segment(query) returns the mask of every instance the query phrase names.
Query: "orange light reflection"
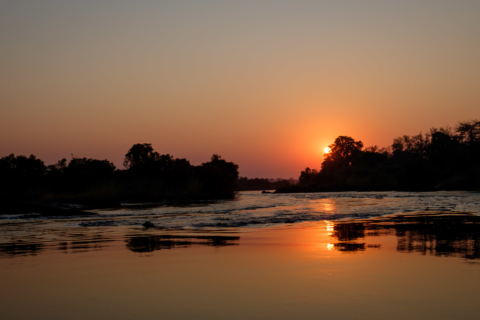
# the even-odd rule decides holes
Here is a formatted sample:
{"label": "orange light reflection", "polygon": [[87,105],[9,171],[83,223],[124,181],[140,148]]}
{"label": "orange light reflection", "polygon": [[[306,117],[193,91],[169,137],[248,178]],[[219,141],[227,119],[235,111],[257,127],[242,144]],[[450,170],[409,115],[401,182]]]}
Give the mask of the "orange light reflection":
{"label": "orange light reflection", "polygon": [[315,210],[319,212],[326,213],[333,213],[336,209],[336,207],[335,202],[330,199],[322,199],[316,202],[315,203]]}
{"label": "orange light reflection", "polygon": [[330,221],[325,221],[326,225],[327,233],[328,236],[332,236],[333,235],[334,227],[334,223]]}

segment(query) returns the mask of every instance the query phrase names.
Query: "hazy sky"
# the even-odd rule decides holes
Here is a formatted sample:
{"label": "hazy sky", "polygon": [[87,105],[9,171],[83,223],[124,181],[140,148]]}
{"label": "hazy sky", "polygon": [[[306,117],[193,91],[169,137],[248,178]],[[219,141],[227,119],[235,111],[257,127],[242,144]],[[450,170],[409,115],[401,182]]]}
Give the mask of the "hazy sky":
{"label": "hazy sky", "polygon": [[455,126],[456,122],[480,117],[480,1],[406,0],[396,1],[280,1],[198,1],[85,1],[23,1],[0,1],[0,157],[10,154],[34,154],[49,164],[63,157],[89,157],[112,160],[120,168],[124,155],[134,143],[152,143],[156,151],[188,159],[194,164],[206,162],[214,152],[240,165],[240,175],[251,177],[297,177],[306,166],[319,168],[323,158],[323,149],[339,135],[349,135],[369,145],[388,146],[398,135],[423,133],[433,126]]}

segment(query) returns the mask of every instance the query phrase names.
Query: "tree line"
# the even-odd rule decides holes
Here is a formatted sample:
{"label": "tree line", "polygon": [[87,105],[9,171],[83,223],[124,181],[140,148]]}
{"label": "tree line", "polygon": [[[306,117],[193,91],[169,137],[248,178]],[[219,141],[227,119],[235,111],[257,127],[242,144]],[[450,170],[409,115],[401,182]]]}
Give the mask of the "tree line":
{"label": "tree line", "polygon": [[394,139],[391,146],[384,148],[376,146],[364,148],[363,143],[347,136],[339,136],[329,147],[331,151],[326,155],[319,171],[307,167],[300,175],[298,186],[280,189],[277,192],[341,191],[386,191],[390,190],[407,191],[460,190],[480,190],[480,120],[462,121],[455,127],[432,128],[425,134],[421,133],[413,136],[405,135]]}
{"label": "tree line", "polygon": [[107,160],[74,157],[69,161],[62,159],[52,165],[45,165],[43,161],[33,155],[27,156],[11,154],[0,159],[0,175],[1,179],[0,190],[4,197],[16,197],[49,201],[58,201],[99,204],[117,203],[123,201],[152,201],[168,199],[199,199],[230,198],[234,196],[234,188],[235,182],[238,178],[238,165],[223,159],[218,155],[214,154],[209,161],[197,166],[191,165],[188,160],[176,158],[168,154],[160,154],[154,150],[151,144],[146,143],[133,145],[125,156],[123,164],[126,169],[117,169],[113,163]]}
{"label": "tree line", "polygon": [[276,189],[289,187],[295,184],[297,182],[293,179],[276,179],[254,178],[240,177],[235,184],[235,191],[243,191],[266,190],[276,190]]}

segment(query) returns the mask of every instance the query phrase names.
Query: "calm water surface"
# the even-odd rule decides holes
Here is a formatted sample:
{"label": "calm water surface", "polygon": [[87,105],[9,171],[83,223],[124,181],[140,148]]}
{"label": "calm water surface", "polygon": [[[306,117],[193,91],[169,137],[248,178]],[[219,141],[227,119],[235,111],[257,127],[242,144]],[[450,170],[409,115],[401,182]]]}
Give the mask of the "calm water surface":
{"label": "calm water surface", "polygon": [[[480,194],[464,192],[407,193],[389,192],[376,193],[262,194],[257,192],[241,192],[236,200],[185,205],[159,204],[126,205],[116,210],[96,210],[92,216],[63,218],[32,215],[0,215],[0,317],[4,319],[238,319],[479,319],[478,298],[480,291]],[[157,227],[146,229],[140,224],[151,221]]]}

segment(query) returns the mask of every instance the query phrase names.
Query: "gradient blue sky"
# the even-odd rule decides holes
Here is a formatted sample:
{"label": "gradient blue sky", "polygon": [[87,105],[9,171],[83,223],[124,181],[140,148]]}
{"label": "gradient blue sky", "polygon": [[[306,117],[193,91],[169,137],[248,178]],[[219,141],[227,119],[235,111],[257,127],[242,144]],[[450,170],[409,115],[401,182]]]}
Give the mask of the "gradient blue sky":
{"label": "gradient blue sky", "polygon": [[157,151],[188,159],[194,164],[205,163],[214,152],[240,165],[240,175],[252,177],[297,177],[306,166],[320,168],[324,147],[340,135],[349,135],[367,145],[388,146],[398,135],[423,133],[433,126],[454,126],[458,121],[479,118],[480,100],[480,1],[215,1],[43,1],[0,1],[0,157],[10,154],[35,154],[49,164],[69,155],[112,160],[120,168],[124,154],[135,143],[151,142]]}

